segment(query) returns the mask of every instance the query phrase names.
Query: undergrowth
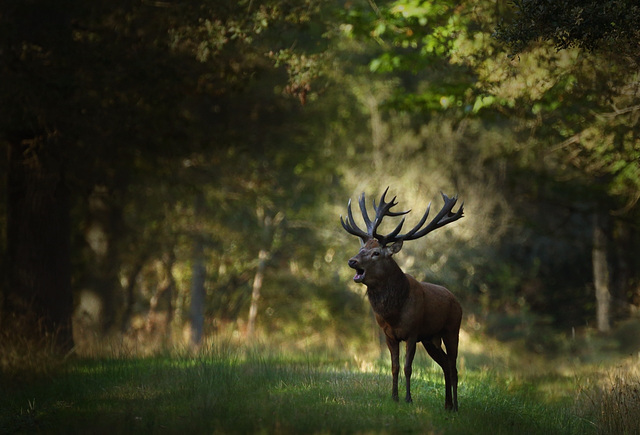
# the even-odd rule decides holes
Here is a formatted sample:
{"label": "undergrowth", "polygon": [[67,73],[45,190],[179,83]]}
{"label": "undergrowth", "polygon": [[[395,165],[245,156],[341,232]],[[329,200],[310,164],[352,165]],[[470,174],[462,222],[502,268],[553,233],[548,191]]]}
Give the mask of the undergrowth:
{"label": "undergrowth", "polygon": [[612,369],[592,374],[581,386],[580,398],[585,414],[590,416],[596,424],[599,433],[608,435],[629,434],[640,434],[640,374],[638,368],[638,361],[629,361]]}

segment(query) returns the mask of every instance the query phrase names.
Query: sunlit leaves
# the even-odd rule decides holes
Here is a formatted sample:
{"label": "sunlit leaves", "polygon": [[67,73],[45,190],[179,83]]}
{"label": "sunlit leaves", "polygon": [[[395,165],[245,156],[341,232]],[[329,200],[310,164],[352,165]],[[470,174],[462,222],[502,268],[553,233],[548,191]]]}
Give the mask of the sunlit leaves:
{"label": "sunlit leaves", "polygon": [[370,71],[374,72],[387,73],[399,69],[404,61],[405,57],[397,55],[393,55],[389,53],[384,53],[376,58],[372,60],[369,66]]}
{"label": "sunlit leaves", "polygon": [[360,3],[360,9],[352,7],[343,16],[349,36],[372,44],[372,57],[369,61],[369,72],[385,75],[400,75],[411,74],[415,78],[404,80],[385,104],[402,110],[421,111],[457,110],[460,114],[476,112],[487,105],[488,99],[477,99],[474,72],[470,68],[482,58],[489,38],[483,38],[478,30],[484,25],[477,23],[486,5],[479,5],[475,2],[455,2],[449,1],[437,2],[412,0],[407,1],[378,2],[375,9],[364,3]]}
{"label": "sunlit leaves", "polygon": [[476,98],[475,102],[473,105],[472,110],[474,113],[478,113],[482,108],[489,107],[496,102],[496,97],[493,95],[478,95]]}
{"label": "sunlit leaves", "polygon": [[[445,55],[460,28],[460,17],[452,13],[455,2],[396,1],[376,6],[375,15],[368,5],[363,4],[358,8],[354,6],[348,9],[343,15],[343,19],[348,23],[348,27],[343,27],[352,36],[367,36],[378,43],[388,54],[401,49],[397,54],[404,56],[413,53],[421,55]],[[380,69],[381,64],[396,70],[401,69],[410,69],[415,71],[421,67],[413,63],[404,63],[397,60],[390,62],[384,59],[377,59],[372,62],[371,71],[387,71],[387,67]]]}
{"label": "sunlit leaves", "polygon": [[312,85],[323,73],[328,57],[324,53],[312,54],[299,54],[290,49],[281,49],[276,52],[270,51],[267,56],[274,61],[275,67],[279,67],[284,66],[288,74],[289,79],[289,83],[284,89],[284,93],[297,97],[303,106],[311,96],[311,100],[317,99],[317,93],[311,91]]}

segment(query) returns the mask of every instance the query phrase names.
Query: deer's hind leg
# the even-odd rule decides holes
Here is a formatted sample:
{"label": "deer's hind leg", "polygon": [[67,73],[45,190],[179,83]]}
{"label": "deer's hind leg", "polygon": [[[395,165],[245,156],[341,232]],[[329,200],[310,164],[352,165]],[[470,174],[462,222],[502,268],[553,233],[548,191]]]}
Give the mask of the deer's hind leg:
{"label": "deer's hind leg", "polygon": [[[445,409],[449,409],[452,410],[458,408],[454,406],[452,383],[451,368],[448,356],[441,347],[441,341],[439,337],[429,341],[423,341],[423,344],[427,352],[431,357],[443,370],[445,381]],[[456,379],[457,381],[457,374]]]}
{"label": "deer's hind leg", "polygon": [[457,390],[458,378],[457,364],[456,364],[458,352],[459,337],[457,332],[454,334],[448,334],[443,337],[444,344],[446,348],[446,353],[449,370],[450,382],[452,393],[452,405],[449,409],[456,411],[458,410]]}

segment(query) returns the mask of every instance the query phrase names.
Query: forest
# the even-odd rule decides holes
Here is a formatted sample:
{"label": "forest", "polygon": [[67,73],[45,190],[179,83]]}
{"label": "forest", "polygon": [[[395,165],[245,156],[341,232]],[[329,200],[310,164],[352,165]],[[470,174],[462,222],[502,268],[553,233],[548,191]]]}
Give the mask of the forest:
{"label": "forest", "polygon": [[355,283],[347,261],[359,251],[359,241],[341,228],[340,219],[363,191],[372,200],[388,187],[413,228],[430,202],[435,214],[442,206],[440,191],[464,203],[464,218],[409,244],[394,258],[407,274],[450,288],[464,308],[462,331],[469,342],[494,343],[550,361],[567,358],[584,361],[638,356],[640,349],[640,7],[635,1],[449,0],[203,0],[80,1],[6,0],[0,13],[0,316],[0,367],[4,373],[39,364],[41,352],[51,358],[160,355],[174,350],[197,352],[223,337],[235,346],[256,345],[352,358],[388,356],[362,285]]}

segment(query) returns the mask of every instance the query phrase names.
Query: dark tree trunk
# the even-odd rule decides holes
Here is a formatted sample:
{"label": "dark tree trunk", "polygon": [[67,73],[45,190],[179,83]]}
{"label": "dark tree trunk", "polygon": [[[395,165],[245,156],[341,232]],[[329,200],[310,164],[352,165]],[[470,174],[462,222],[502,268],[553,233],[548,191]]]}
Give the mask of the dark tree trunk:
{"label": "dark tree trunk", "polygon": [[608,247],[608,235],[609,221],[608,217],[601,214],[596,214],[594,221],[593,246],[592,256],[593,268],[593,273],[596,301],[597,327],[598,331],[602,332],[606,332],[610,331],[611,300],[610,285],[610,277],[607,251]]}
{"label": "dark tree trunk", "polygon": [[73,303],[70,280],[70,207],[69,192],[65,184],[62,158],[58,154],[59,148],[56,139],[38,137],[13,141],[8,146],[7,202],[7,242],[9,278],[5,308],[19,316],[24,316],[32,322],[32,331],[24,331],[40,338],[50,334],[55,338],[58,349],[65,352],[73,347],[71,324]]}

